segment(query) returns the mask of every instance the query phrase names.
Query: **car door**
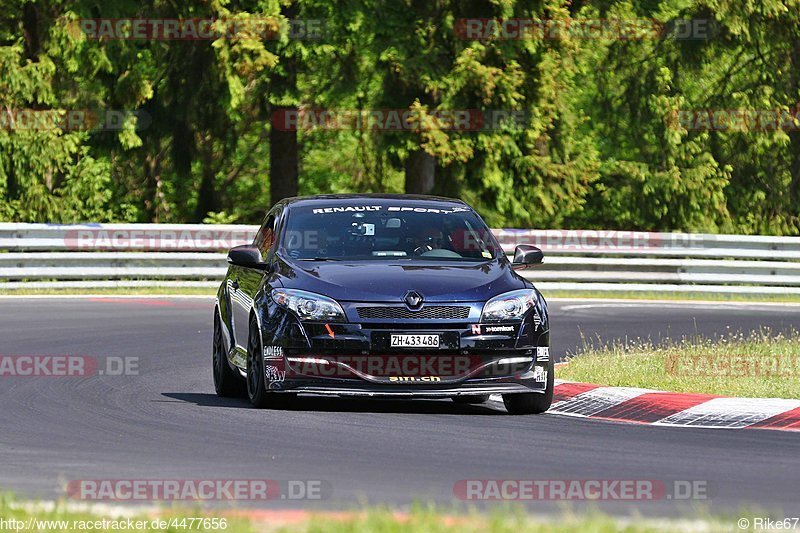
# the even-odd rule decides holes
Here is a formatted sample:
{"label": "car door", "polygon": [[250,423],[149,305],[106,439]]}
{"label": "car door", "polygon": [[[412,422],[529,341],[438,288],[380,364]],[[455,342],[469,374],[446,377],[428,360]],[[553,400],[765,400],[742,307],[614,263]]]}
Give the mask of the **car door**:
{"label": "car door", "polygon": [[[248,340],[250,311],[253,307],[253,300],[261,284],[263,277],[268,274],[262,270],[238,266],[235,266],[229,281],[232,307],[233,311],[233,322],[235,342],[237,346],[242,352],[246,353]],[[280,212],[280,208],[274,208],[266,217],[252,244],[260,249],[263,261],[270,262],[276,246],[276,230]]]}

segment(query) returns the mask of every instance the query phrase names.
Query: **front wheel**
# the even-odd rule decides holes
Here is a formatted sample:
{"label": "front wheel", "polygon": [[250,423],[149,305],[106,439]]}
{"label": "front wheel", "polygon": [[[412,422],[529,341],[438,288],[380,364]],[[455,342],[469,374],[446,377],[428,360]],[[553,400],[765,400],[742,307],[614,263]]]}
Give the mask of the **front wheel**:
{"label": "front wheel", "polygon": [[554,385],[554,365],[551,360],[547,368],[546,387],[544,393],[528,393],[506,394],[502,395],[504,404],[509,414],[517,415],[528,414],[540,414],[546,412],[550,407],[553,401]]}
{"label": "front wheel", "polygon": [[247,361],[247,395],[252,405],[257,408],[278,407],[288,407],[296,395],[289,393],[271,393],[267,391],[262,344],[258,325],[255,319],[251,319],[248,342]]}

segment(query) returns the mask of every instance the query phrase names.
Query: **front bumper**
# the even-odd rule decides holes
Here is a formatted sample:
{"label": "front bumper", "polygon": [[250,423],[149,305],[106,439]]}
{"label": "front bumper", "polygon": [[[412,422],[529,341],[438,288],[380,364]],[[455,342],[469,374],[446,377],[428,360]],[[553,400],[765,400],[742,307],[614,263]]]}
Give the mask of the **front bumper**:
{"label": "front bumper", "polygon": [[394,386],[390,387],[380,387],[358,386],[328,383],[323,385],[315,385],[311,384],[299,385],[291,389],[284,389],[274,392],[282,392],[303,393],[321,395],[401,398],[448,398],[460,396],[490,394],[527,393],[532,392],[545,393],[544,388],[532,389],[522,384],[514,383],[496,383],[492,384],[466,383],[461,386],[453,388],[430,388]]}
{"label": "front bumper", "polygon": [[[481,324],[474,309],[463,320],[363,320],[356,322],[330,324],[301,322],[291,313],[273,306],[261,322],[266,380],[270,391],[358,396],[423,397],[436,398],[466,395],[544,392],[552,369],[549,353],[549,327],[544,309],[538,315],[514,324]],[[438,348],[391,348],[391,334],[438,334],[440,341]],[[349,318],[353,319],[352,309],[345,306]]]}

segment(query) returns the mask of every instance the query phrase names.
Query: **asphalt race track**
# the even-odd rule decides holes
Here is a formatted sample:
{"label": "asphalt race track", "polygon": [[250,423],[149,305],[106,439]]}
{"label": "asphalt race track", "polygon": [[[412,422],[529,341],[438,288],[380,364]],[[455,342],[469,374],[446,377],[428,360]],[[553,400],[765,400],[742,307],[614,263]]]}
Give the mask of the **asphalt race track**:
{"label": "asphalt race track", "polygon": [[[417,499],[452,504],[454,482],[465,479],[533,479],[702,480],[708,483],[711,509],[734,511],[744,505],[783,510],[790,517],[800,513],[800,433],[759,430],[718,430],[640,426],[552,415],[511,417],[498,405],[461,406],[448,401],[353,400],[303,397],[291,410],[255,410],[243,399],[221,400],[214,395],[210,369],[212,299],[127,299],[107,298],[92,300],[0,299],[0,355],[83,355],[101,358],[138,357],[138,375],[70,377],[0,377],[0,488],[47,500],[62,497],[70,479],[229,479],[324,480],[330,484],[333,496],[321,501],[275,501],[267,506],[313,509],[353,508],[363,501],[403,506]],[[581,345],[581,334],[588,338],[673,337],[697,333],[709,336],[768,326],[778,331],[800,326],[800,306],[610,303],[591,301],[551,301],[553,352],[559,357]],[[645,502],[603,502],[599,506],[611,512],[678,515],[693,503],[665,499]],[[559,503],[533,502],[532,509],[557,511]]]}

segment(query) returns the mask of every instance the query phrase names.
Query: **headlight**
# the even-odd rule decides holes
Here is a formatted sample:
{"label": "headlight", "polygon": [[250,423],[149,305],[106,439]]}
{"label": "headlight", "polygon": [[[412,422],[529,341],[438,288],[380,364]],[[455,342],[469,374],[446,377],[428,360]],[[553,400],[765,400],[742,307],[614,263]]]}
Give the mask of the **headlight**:
{"label": "headlight", "polygon": [[271,293],[271,297],[275,303],[284,308],[295,312],[301,320],[308,321],[342,322],[345,321],[345,315],[343,310],[339,304],[334,300],[325,296],[301,290],[293,289],[274,289]]}
{"label": "headlight", "polygon": [[480,322],[521,321],[526,312],[531,308],[535,307],[537,299],[535,290],[523,289],[504,293],[491,299],[485,304]]}

